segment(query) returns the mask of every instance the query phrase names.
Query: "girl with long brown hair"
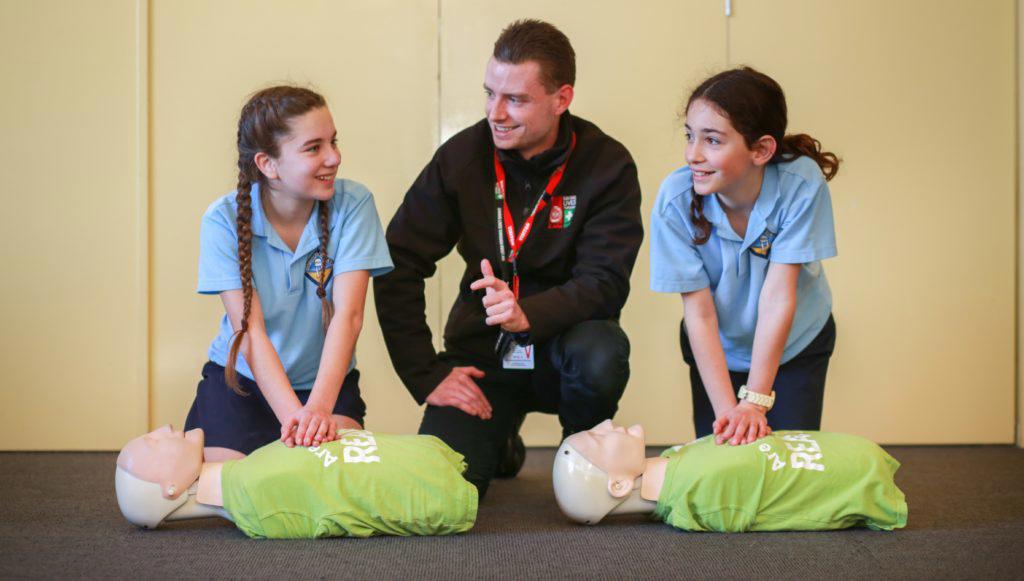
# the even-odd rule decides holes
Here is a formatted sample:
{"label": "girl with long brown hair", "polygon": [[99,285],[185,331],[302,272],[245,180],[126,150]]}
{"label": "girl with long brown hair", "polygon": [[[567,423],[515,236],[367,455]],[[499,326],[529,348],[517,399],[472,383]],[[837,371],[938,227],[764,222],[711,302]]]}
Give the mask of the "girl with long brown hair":
{"label": "girl with long brown hair", "polygon": [[780,84],[761,72],[746,67],[720,72],[701,83],[689,97],[686,110],[686,166],[670,174],[662,184],[652,217],[651,286],[656,291],[682,294],[685,316],[680,333],[684,360],[689,364],[696,435],[715,434],[717,443],[746,444],[770,433],[772,429],[819,429],[826,373],[835,340],[831,293],[820,261],[837,255],[831,201],[827,183],[838,171],[839,159],[806,134],[786,134],[787,106]]}
{"label": "girl with long brown hair", "polygon": [[198,292],[219,295],[226,309],[184,429],[204,428],[208,457],[219,459],[239,457],[279,437],[287,445],[314,445],[335,439],[338,428],[360,428],[366,408],[360,396],[354,350],[361,329],[368,278],[391,270],[392,264],[371,193],[359,183],[337,177],[340,160],[335,125],[323,97],[309,89],[278,85],[255,93],[243,107],[238,124],[238,189],[214,202],[202,217]]}

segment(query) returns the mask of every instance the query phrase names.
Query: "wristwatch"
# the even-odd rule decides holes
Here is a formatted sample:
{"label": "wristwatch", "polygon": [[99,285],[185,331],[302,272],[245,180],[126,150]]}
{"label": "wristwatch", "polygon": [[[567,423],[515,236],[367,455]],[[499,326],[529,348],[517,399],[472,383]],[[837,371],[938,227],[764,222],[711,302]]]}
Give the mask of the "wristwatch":
{"label": "wristwatch", "polygon": [[775,392],[773,391],[768,395],[763,394],[749,390],[744,384],[739,390],[737,397],[741,400],[746,400],[752,403],[765,407],[767,412],[773,407],[775,399]]}

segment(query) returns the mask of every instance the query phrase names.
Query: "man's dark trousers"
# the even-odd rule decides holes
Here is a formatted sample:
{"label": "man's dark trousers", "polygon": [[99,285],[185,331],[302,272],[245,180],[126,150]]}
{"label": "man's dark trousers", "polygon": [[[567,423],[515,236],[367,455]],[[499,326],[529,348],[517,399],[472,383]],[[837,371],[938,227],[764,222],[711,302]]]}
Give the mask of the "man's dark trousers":
{"label": "man's dark trousers", "polygon": [[567,331],[536,347],[534,371],[508,370],[482,366],[474,362],[443,354],[442,359],[452,366],[476,366],[487,375],[475,381],[489,401],[493,410],[491,419],[483,420],[450,406],[428,406],[418,433],[437,436],[465,457],[468,467],[465,477],[478,488],[482,498],[495,474],[501,448],[515,428],[516,420],[527,412],[536,411],[558,414],[564,436],[588,429],[614,415],[629,377],[629,340],[616,320],[590,320],[578,324]]}

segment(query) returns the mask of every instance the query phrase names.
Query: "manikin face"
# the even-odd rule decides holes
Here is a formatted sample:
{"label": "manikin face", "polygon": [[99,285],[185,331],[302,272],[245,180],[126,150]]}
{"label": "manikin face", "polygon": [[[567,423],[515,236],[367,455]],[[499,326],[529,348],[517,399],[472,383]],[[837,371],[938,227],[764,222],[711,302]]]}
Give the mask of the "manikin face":
{"label": "manikin face", "polygon": [[608,419],[589,430],[572,435],[566,441],[581,455],[607,474],[609,478],[609,492],[614,496],[623,496],[632,490],[634,480],[643,473],[645,466],[645,438],[643,428],[637,424],[628,428],[616,426]]}
{"label": "manikin face", "polygon": [[722,115],[717,107],[705,100],[697,99],[692,103],[687,111],[685,128],[687,141],[686,158],[692,172],[694,190],[698,195],[720,194],[728,198],[744,199],[759,192],[763,165],[768,162],[759,147],[748,148],[743,136],[734,128],[728,118]]}
{"label": "manikin face", "polygon": [[267,178],[271,192],[275,195],[293,199],[323,201],[330,200],[334,192],[334,181],[337,175],[341,159],[337,144],[337,134],[332,116],[326,107],[318,107],[288,121],[290,133],[278,141],[278,156],[274,158],[262,153],[257,154],[257,165]]}
{"label": "manikin face", "polygon": [[183,492],[198,478],[203,461],[204,432],[199,428],[184,432],[173,429],[169,424],[132,440],[122,450],[117,461],[118,466],[132,475],[142,480],[159,484],[165,498],[175,498]]}
{"label": "manikin face", "polygon": [[573,87],[565,84],[552,93],[547,90],[541,81],[540,65],[534,61],[527,61],[517,64],[501,62],[492,57],[487,64],[484,86],[487,98],[485,109],[495,147],[505,150],[518,150],[523,157],[528,159],[552,147],[557,140],[559,117],[568,109],[573,97]]}

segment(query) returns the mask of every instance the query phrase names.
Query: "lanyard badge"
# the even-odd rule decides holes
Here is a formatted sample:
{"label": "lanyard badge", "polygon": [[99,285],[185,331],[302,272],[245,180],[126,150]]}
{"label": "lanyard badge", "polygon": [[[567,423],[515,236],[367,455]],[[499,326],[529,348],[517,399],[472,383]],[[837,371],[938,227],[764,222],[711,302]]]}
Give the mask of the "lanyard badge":
{"label": "lanyard badge", "polygon": [[[574,132],[571,138],[569,153],[564,161],[551,175],[544,190],[517,234],[507,199],[506,176],[496,148],[493,158],[496,180],[494,192],[496,209],[497,239],[502,277],[506,281],[511,281],[511,288],[516,300],[520,295],[520,282],[517,265],[517,260],[523,245],[533,229],[535,217],[553,200],[553,194],[563,177],[565,169],[576,143],[576,137]],[[518,353],[523,347],[516,345],[517,349],[507,355],[508,348],[512,341],[510,333],[501,330],[494,351],[505,360],[510,356],[518,358],[525,354]],[[562,215],[562,199],[559,195],[552,211],[558,210],[560,220]],[[519,364],[517,368],[532,368],[532,347],[529,353],[529,367]]]}

